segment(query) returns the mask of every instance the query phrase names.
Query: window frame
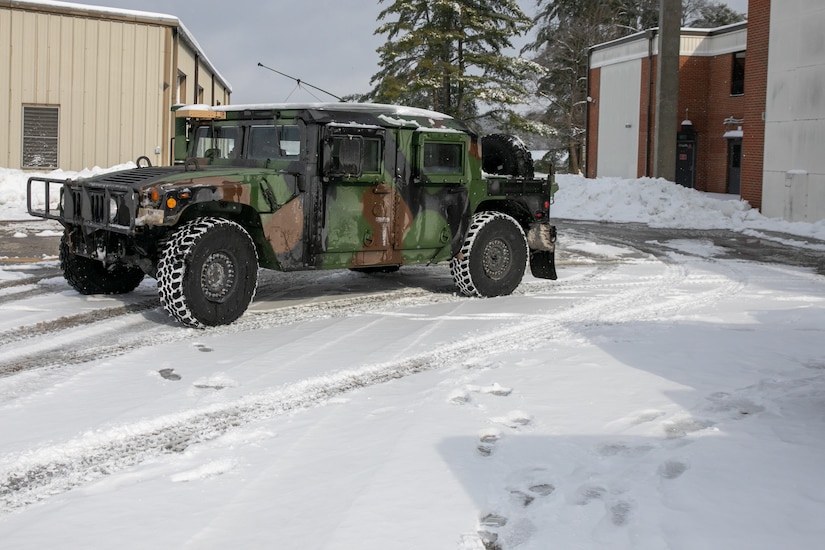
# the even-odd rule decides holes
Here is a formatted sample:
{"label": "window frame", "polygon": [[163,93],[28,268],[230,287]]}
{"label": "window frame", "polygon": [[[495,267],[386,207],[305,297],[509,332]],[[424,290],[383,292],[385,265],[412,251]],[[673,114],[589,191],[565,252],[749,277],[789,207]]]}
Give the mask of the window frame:
{"label": "window frame", "polygon": [[[424,184],[434,184],[463,185],[469,181],[470,175],[468,152],[469,148],[469,137],[466,133],[431,129],[421,129],[416,131],[417,150],[415,171],[418,179]],[[445,166],[446,170],[433,170],[431,165],[427,164],[427,148],[434,145],[454,147],[459,156],[458,161]]]}
{"label": "window frame", "polygon": [[[350,182],[373,183],[384,181],[386,129],[378,126],[351,124],[331,123],[325,127],[322,149],[322,171],[325,182],[335,178]],[[343,167],[335,163],[339,159],[341,143],[345,141],[351,141],[356,142],[360,150],[357,166]],[[349,169],[354,170],[350,174]]]}
{"label": "window frame", "polygon": [[730,96],[740,96],[744,95],[746,63],[746,52],[744,51],[733,52],[731,59],[731,73]]}

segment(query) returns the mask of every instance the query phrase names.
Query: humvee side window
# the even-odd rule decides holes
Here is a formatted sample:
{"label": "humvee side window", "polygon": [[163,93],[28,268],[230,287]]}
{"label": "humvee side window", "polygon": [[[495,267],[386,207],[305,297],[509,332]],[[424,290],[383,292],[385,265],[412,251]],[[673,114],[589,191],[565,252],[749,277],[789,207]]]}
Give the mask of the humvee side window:
{"label": "humvee side window", "polygon": [[463,154],[464,148],[462,143],[456,143],[425,142],[423,150],[423,167],[425,173],[454,174],[463,174]]}
{"label": "humvee side window", "polygon": [[322,169],[325,180],[332,178],[359,178],[361,182],[367,182],[378,181],[381,177],[383,166],[382,162],[383,156],[385,130],[378,127],[359,125],[348,126],[348,125],[331,124],[326,128],[322,144]]}
{"label": "humvee side window", "polygon": [[363,168],[363,153],[365,140],[359,136],[348,135],[334,136],[325,151],[324,171],[326,176],[343,177],[358,177],[362,174]]}
{"label": "humvee side window", "polygon": [[301,141],[300,130],[297,125],[282,125],[278,127],[279,129],[279,137],[280,149],[284,156],[293,157],[297,157],[300,155]]}
{"label": "humvee side window", "polygon": [[220,158],[232,158],[239,153],[235,146],[239,144],[240,130],[238,126],[201,126],[197,128],[195,135],[194,156],[197,157]]}
{"label": "humvee side window", "polygon": [[368,173],[376,173],[380,172],[381,146],[381,140],[370,138],[364,139],[363,169],[363,172]]}
{"label": "humvee side window", "polygon": [[248,158],[260,160],[288,157],[298,157],[300,153],[300,128],[295,125],[283,125],[279,126],[269,125],[253,125],[249,131]]}

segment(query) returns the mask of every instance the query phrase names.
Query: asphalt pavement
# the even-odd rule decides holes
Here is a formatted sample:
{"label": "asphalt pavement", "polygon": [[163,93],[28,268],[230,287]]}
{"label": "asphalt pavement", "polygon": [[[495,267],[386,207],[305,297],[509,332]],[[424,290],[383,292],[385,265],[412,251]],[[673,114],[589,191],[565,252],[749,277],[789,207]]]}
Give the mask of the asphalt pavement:
{"label": "asphalt pavement", "polygon": [[0,265],[43,261],[44,259],[57,258],[62,228],[60,224],[52,220],[47,220],[32,218],[31,220],[11,221],[0,221]]}

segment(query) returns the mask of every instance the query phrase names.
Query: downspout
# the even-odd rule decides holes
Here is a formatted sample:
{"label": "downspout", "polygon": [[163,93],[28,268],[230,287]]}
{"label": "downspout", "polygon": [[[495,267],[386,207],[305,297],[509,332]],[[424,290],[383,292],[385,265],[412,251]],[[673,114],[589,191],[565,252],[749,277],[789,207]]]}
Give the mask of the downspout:
{"label": "downspout", "polygon": [[645,156],[645,162],[644,177],[650,177],[651,140],[652,122],[653,117],[652,112],[653,88],[654,84],[653,69],[653,44],[656,34],[656,29],[647,29],[648,47],[648,87],[647,110],[646,133]]}
{"label": "downspout", "polygon": [[[589,178],[589,170],[590,158],[589,154],[590,132],[590,112],[592,105],[590,98],[592,97],[591,90],[591,69],[592,47],[587,50],[587,73],[586,94],[587,104],[585,115],[585,134],[586,138],[584,142],[583,159],[584,176]],[[594,173],[592,177],[596,177]]]}
{"label": "downspout", "polygon": [[200,61],[200,56],[196,51],[194,57],[195,65],[194,72],[193,99],[192,103],[200,103],[199,91],[200,87],[199,83]]}

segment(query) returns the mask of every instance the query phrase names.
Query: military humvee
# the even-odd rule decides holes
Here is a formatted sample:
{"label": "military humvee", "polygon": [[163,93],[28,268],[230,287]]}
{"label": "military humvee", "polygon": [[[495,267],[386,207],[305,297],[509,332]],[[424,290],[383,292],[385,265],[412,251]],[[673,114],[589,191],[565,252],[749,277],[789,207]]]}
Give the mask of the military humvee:
{"label": "military humvee", "polygon": [[[448,261],[458,290],[463,295],[489,297],[509,294],[520,284],[528,262],[536,277],[555,279],[554,252],[556,232],[548,217],[555,185],[553,175],[535,179],[530,157],[519,140],[498,134],[481,139],[461,122],[441,113],[399,106],[339,103],[206,106],[181,106],[176,109],[175,166],[154,167],[142,156],[134,169],[67,181],[33,176],[28,182],[28,213],[60,221],[65,229],[59,249],[60,266],[68,283],[81,294],[112,294],[132,292],[147,274],[157,280],[162,307],[184,326],[199,327],[230,324],[245,312],[255,293],[259,267],[284,271],[345,268],[364,271],[396,271],[400,266]],[[45,192],[45,207],[33,208],[33,188]],[[59,197],[56,208],[49,205],[50,197]]]}

